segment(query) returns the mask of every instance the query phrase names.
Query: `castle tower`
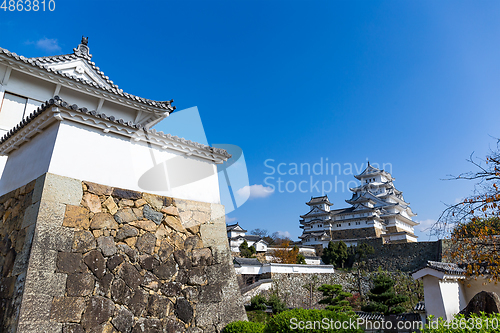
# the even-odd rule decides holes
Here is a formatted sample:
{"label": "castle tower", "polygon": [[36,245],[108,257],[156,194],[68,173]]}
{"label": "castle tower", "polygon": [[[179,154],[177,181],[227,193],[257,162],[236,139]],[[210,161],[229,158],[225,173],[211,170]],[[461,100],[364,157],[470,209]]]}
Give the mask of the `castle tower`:
{"label": "castle tower", "polygon": [[419,224],[411,219],[416,215],[412,211],[409,203],[405,202],[401,191],[397,190],[393,183],[394,179],[390,173],[372,166],[368,163],[367,167],[361,174],[354,176],[362,183],[358,187],[349,189],[353,192],[351,199],[345,201],[352,207],[333,210],[328,209],[331,204],[326,196],[313,198],[307,203],[311,208],[307,214],[301,216],[300,227],[304,229],[303,233],[300,237],[304,245],[313,245],[320,244],[326,247],[330,240],[341,240],[350,245],[357,245],[358,241],[363,239],[380,238],[386,243],[417,242],[417,237],[414,233],[414,226]]}

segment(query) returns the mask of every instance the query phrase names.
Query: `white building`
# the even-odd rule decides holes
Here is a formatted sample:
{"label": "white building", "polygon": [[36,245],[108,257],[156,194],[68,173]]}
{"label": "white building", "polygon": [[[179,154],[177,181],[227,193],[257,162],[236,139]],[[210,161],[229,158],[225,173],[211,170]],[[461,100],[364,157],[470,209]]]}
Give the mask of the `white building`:
{"label": "white building", "polygon": [[422,279],[424,286],[424,293],[426,316],[432,315],[436,318],[440,317],[446,320],[451,320],[459,312],[464,309],[472,298],[478,293],[482,291],[488,291],[500,294],[500,285],[493,282],[489,282],[484,277],[470,278],[466,278],[464,269],[459,268],[457,264],[440,262],[428,261],[427,265],[423,268],[413,273],[413,279]]}
{"label": "white building", "polygon": [[244,230],[237,222],[236,224],[228,225],[226,227],[227,234],[231,250],[234,252],[239,252],[239,246],[245,241],[247,241],[248,246],[254,246],[257,252],[266,252],[268,248],[268,243],[261,237],[257,235],[246,235],[247,230]]}
{"label": "white building", "polygon": [[[95,183],[179,198],[215,203],[220,203],[217,165],[225,161],[230,155],[225,151],[152,130],[151,127],[167,117],[175,108],[170,101],[154,101],[126,93],[110,80],[93,61],[85,37],[72,54],[27,59],[0,47],[0,137],[0,173],[0,195],[16,189],[47,172],[76,179],[84,179]],[[187,176],[185,170],[197,170]]]}
{"label": "white building", "polygon": [[359,175],[354,176],[361,182],[360,186],[350,189],[353,193],[351,199],[345,201],[352,207],[333,210],[329,207],[333,205],[329,200],[327,195],[319,197],[312,197],[310,201],[306,203],[310,208],[309,212],[301,217],[300,226],[304,231],[300,237],[303,245],[313,245],[320,244],[325,248],[330,241],[343,241],[349,246],[356,245],[359,240],[370,238],[377,238],[382,237],[385,243],[417,242],[417,237],[414,233],[414,226],[419,224],[411,219],[415,215],[410,208],[409,203],[405,202],[401,191],[397,190],[393,184],[394,179],[389,172],[373,167],[368,162],[368,167]]}

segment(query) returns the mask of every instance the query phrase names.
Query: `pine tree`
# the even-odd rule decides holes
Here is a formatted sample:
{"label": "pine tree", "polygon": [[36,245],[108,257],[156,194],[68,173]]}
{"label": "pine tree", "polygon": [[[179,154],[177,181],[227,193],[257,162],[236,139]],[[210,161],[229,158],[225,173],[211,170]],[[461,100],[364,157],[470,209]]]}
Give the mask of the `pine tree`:
{"label": "pine tree", "polygon": [[325,264],[333,264],[339,267],[344,267],[344,264],[348,257],[348,249],[346,244],[342,241],[336,242],[330,241],[327,248],[325,248],[323,252],[322,259]]}
{"label": "pine tree", "polygon": [[319,301],[319,304],[328,304],[325,309],[328,310],[338,312],[353,312],[352,308],[349,303],[349,301],[345,299],[352,296],[352,294],[347,292],[342,291],[342,285],[330,285],[324,284],[317,289],[322,292],[324,297],[323,299]]}
{"label": "pine tree", "polygon": [[394,286],[395,282],[388,276],[380,273],[374,280],[374,286],[368,295],[370,303],[362,308],[362,311],[369,312],[373,312],[387,314],[399,314],[405,312],[405,308],[398,304],[408,301],[408,297],[404,295],[397,295],[394,291]]}
{"label": "pine tree", "polygon": [[242,244],[239,246],[240,254],[242,257],[251,258],[256,252],[256,250],[254,246],[253,245],[249,247],[248,248],[248,244],[246,240],[244,240]]}

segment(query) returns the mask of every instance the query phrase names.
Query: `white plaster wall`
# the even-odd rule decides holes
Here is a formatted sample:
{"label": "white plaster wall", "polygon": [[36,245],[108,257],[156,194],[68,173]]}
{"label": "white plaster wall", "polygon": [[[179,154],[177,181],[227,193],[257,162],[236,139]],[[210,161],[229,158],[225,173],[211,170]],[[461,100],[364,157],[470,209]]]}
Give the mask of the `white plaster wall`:
{"label": "white plaster wall", "polygon": [[261,274],[261,266],[253,266],[247,265],[249,266],[235,267],[236,274],[242,275],[243,274]]}
{"label": "white plaster wall", "polygon": [[465,294],[464,301],[466,306],[470,300],[478,293],[482,291],[496,292],[500,297],[500,283],[495,285],[495,283],[490,283],[482,277],[478,277],[477,280],[471,279],[463,282],[463,289]]}
{"label": "white plaster wall", "polygon": [[23,145],[17,150],[10,153],[5,164],[0,180],[0,196],[20,187],[44,174],[48,171],[51,158],[59,127],[59,123],[55,123],[34,138],[34,139]]}
{"label": "white plaster wall", "polygon": [[443,298],[444,310],[446,315],[445,319],[451,320],[455,314],[457,314],[460,310],[460,285],[458,281],[454,280],[439,280],[439,286],[441,290],[441,294]]}
{"label": "white plaster wall", "polygon": [[282,264],[276,264],[272,263],[270,264],[264,264],[262,267],[262,273],[269,273],[267,272],[274,273],[314,273],[321,274],[334,273],[334,267],[331,265],[304,265]]}
{"label": "white plaster wall", "polygon": [[441,318],[446,318],[446,314],[438,278],[428,275],[423,277],[424,289],[424,296],[427,315],[432,315],[436,318],[443,317]]}
{"label": "white plaster wall", "polygon": [[12,70],[9,81],[4,87],[6,91],[36,100],[45,101],[53,97],[56,85],[29,75],[19,72],[15,70]]}
{"label": "white plaster wall", "polygon": [[[73,123],[61,123],[52,158],[48,172],[59,175],[98,183],[110,186],[184,199],[214,203],[220,203],[217,169],[214,163],[194,157],[175,152],[169,149],[150,148],[144,143],[135,143],[125,137],[109,133],[105,134],[101,130]],[[179,183],[179,179],[195,179],[193,182],[177,186],[161,186],[160,178],[157,182],[148,185],[155,187],[146,188],[139,186],[139,180],[144,173],[156,166],[162,175],[166,173],[170,184]],[[164,162],[175,158],[168,170],[163,168]],[[205,175],[209,175],[204,178],[197,179]]]}
{"label": "white plaster wall", "polygon": [[76,103],[80,108],[85,107],[89,110],[96,110],[99,102],[98,98],[90,95],[86,95],[72,89],[63,87],[62,86],[58,94],[59,97],[67,102],[71,105]]}

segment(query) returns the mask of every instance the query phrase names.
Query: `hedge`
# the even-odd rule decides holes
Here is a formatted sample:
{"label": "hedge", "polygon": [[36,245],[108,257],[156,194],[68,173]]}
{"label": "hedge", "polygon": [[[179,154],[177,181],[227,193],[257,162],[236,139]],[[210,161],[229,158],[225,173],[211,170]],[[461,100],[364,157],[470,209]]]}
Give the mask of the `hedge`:
{"label": "hedge", "polygon": [[229,324],[225,327],[223,332],[226,333],[261,333],[264,331],[265,325],[264,323],[260,323],[244,321],[237,321]]}

